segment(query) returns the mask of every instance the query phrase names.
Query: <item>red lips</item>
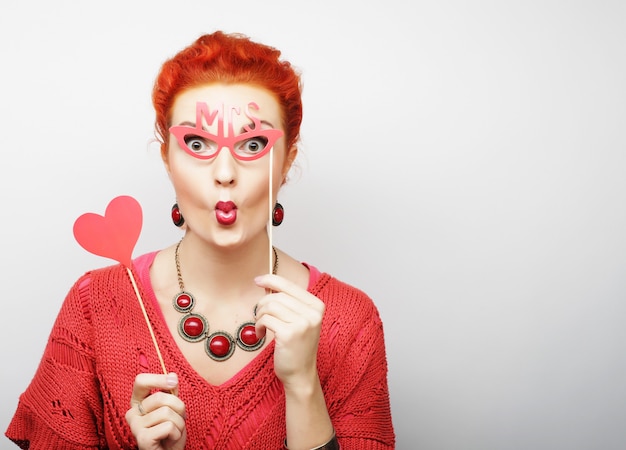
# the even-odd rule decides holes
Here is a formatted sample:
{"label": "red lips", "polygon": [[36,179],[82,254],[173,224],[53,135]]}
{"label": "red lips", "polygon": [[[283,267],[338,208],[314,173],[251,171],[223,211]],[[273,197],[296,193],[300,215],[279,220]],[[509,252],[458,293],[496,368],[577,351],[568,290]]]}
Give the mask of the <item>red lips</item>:
{"label": "red lips", "polygon": [[229,225],[233,224],[236,220],[237,216],[237,209],[235,203],[231,201],[225,202],[221,201],[216,204],[215,209],[216,220],[222,225]]}

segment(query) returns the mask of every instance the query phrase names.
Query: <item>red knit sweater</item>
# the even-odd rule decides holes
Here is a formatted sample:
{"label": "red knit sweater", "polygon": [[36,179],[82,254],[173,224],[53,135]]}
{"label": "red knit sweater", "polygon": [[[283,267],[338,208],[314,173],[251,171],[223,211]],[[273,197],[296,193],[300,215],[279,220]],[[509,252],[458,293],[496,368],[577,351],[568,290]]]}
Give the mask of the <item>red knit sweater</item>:
{"label": "red knit sweater", "polygon": [[[21,395],[17,410],[5,434],[21,448],[42,450],[85,449],[131,449],[138,448],[125,419],[136,374],[142,372],[162,373],[161,367],[127,271],[120,264],[87,273],[76,282],[66,297],[52,330],[38,370],[26,391]],[[393,449],[395,439],[390,410],[387,380],[387,366],[382,323],[375,305],[363,292],[326,274],[321,274],[317,282],[308,290],[326,303],[319,344],[318,370],[329,413],[342,450]],[[139,272],[135,275],[167,369],[178,373],[180,386],[179,394],[187,409],[187,449],[280,449],[285,437],[285,404],[283,387],[273,371],[273,342],[260,352],[254,360],[230,380],[219,386],[211,385],[198,375],[182,355],[163,319],[149,281],[148,268],[154,253],[138,258]]]}

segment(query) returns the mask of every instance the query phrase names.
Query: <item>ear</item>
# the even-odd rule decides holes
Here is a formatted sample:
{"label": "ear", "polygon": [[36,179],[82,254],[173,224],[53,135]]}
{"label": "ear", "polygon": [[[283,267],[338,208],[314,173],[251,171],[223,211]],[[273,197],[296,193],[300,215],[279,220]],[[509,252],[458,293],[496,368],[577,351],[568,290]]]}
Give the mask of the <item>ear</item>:
{"label": "ear", "polygon": [[168,156],[169,154],[166,148],[165,149],[165,144],[161,144],[161,156],[166,172],[171,179],[170,174],[171,176],[169,160]]}
{"label": "ear", "polygon": [[283,165],[282,176],[283,180],[281,184],[284,184],[287,175],[296,158],[298,153],[298,149],[296,145],[293,145],[288,151]]}

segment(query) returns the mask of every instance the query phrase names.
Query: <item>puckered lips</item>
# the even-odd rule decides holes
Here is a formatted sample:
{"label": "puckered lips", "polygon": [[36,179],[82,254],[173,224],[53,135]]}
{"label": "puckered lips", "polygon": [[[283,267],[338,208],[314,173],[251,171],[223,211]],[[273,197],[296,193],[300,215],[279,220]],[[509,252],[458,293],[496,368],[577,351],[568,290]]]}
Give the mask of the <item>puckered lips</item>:
{"label": "puckered lips", "polygon": [[231,201],[223,202],[225,201],[219,201],[215,207],[215,213],[217,222],[222,225],[232,225],[236,221],[237,215],[237,208],[235,203]]}

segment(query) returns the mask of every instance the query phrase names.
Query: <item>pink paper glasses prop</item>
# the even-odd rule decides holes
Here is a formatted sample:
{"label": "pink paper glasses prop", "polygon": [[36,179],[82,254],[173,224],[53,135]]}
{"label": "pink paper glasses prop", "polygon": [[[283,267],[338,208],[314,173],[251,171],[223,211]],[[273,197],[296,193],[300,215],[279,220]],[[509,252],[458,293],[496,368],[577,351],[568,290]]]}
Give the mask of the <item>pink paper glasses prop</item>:
{"label": "pink paper glasses prop", "polygon": [[[227,135],[224,134],[224,104],[219,108],[211,111],[206,102],[196,102],[196,123],[185,122],[180,125],[172,126],[168,129],[175,137],[180,147],[191,156],[203,160],[211,159],[217,156],[223,147],[227,147],[234,158],[243,161],[251,161],[259,159],[268,153],[273,147],[275,143],[284,133],[280,130],[272,128],[262,128],[262,121],[251,113],[251,109],[259,109],[257,103],[249,102],[244,111],[244,116],[252,122],[242,127],[242,133],[235,134],[233,123],[233,115],[241,115],[241,108],[230,107],[230,115],[227,119],[228,129]],[[208,126],[212,126],[217,117],[217,134],[210,133],[203,128],[203,119]]]}
{"label": "pink paper glasses prop", "polygon": [[147,325],[164,374],[168,374],[142,299],[137,286],[131,267],[132,253],[140,234],[142,226],[142,209],[138,202],[130,196],[119,196],[110,201],[103,216],[93,213],[86,213],[80,216],[75,222],[73,228],[74,237],[83,248],[91,253],[116,260],[123,265],[126,269],[138,300]]}

